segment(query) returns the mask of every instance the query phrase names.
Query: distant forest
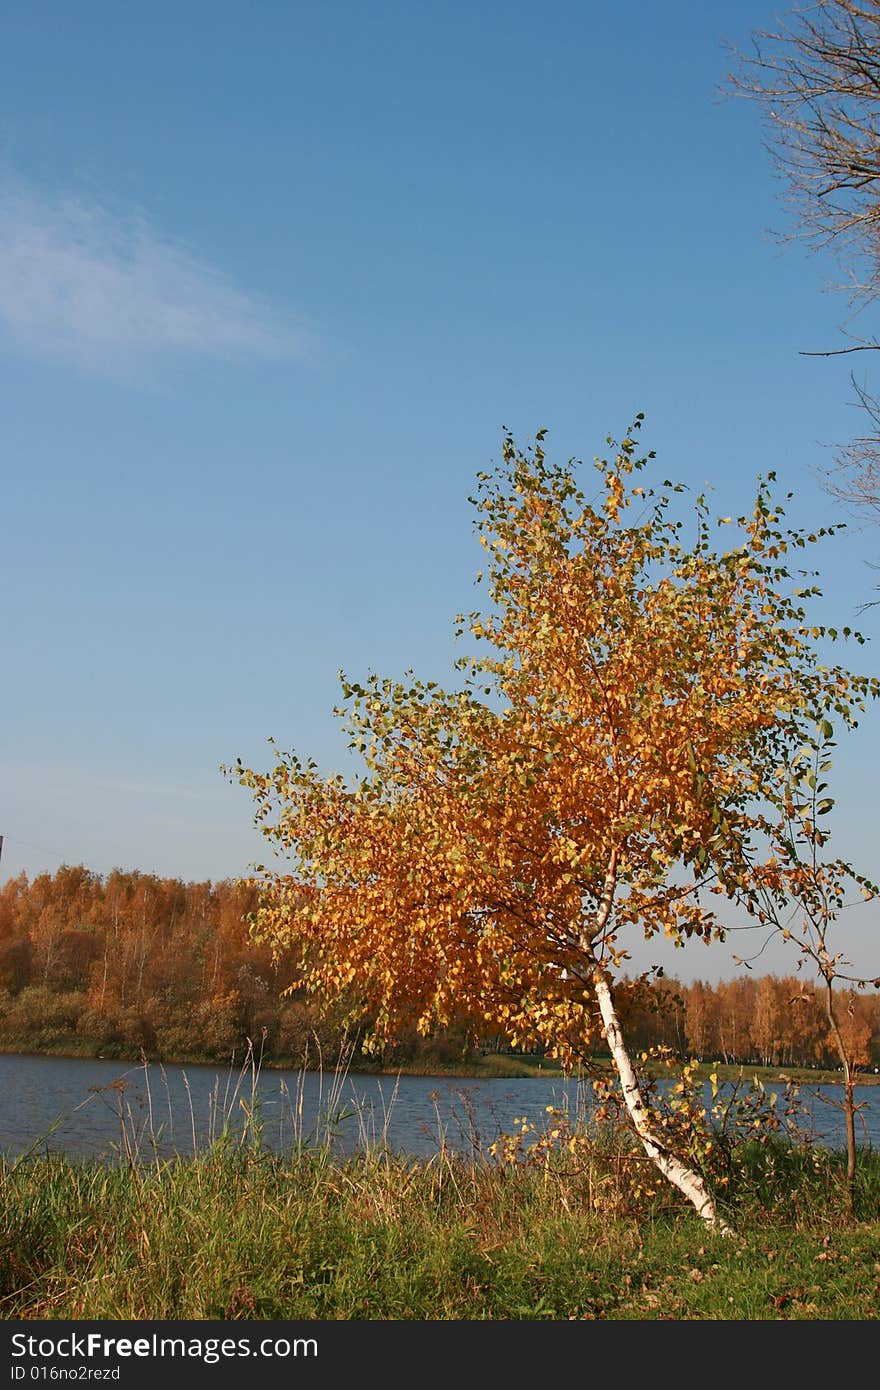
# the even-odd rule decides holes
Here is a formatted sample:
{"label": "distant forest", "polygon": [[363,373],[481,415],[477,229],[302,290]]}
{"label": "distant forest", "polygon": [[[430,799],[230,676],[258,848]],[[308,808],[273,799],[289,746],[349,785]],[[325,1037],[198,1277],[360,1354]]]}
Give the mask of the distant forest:
{"label": "distant forest", "polygon": [[[295,956],[274,960],[268,948],[250,940],[248,916],[257,906],[257,888],[229,880],[197,883],[120,870],[102,876],[81,866],[63,866],[53,875],[11,878],[0,889],[0,1050],[147,1058],[166,1061],[223,1061],[242,1056],[249,1039],[262,1048],[264,1061],[296,1066],[334,1063],[347,1041],[337,1012],[283,991],[295,976]],[[743,975],[725,982],[685,984],[666,978],[634,991],[625,1013],[629,1039],[635,1050],[663,1043],[682,1056],[761,1065],[838,1067],[820,997],[802,976]],[[423,1039],[412,1030],[381,1058],[385,1065],[465,1062],[474,1048],[495,1050],[504,1044],[496,1037],[469,1039],[463,1023]],[[880,1067],[880,996],[855,991],[848,996],[843,1023],[860,1066]]]}

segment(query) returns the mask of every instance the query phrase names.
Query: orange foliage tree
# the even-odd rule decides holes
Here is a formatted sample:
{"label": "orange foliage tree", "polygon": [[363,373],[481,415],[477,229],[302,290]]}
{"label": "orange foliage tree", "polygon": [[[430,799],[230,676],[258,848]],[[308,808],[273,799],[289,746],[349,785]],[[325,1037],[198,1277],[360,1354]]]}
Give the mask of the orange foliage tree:
{"label": "orange foliage tree", "polygon": [[753,513],[732,522],[733,544],[717,551],[707,502],[698,496],[689,528],[671,512],[683,485],[640,485],[654,454],[637,455],[639,415],[611,461],[595,460],[600,481],[589,499],[578,483],[579,464],[549,462],[540,433],[525,452],[506,434],[497,470],[477,475],[476,528],[486,554],[487,611],[457,620],[483,647],[458,661],[462,688],[451,692],[413,677],[400,682],[371,675],[363,685],[342,677],[345,705],[337,711],[367,769],[359,780],[322,776],[314,763],[276,749],[274,767],[264,774],[237,764],[224,770],[254,794],[256,822],[282,859],[281,867],[256,869],[263,879],[255,932],[277,946],[303,942],[303,984],[321,997],[353,990],[372,1010],[379,1039],[415,1022],[424,1032],[466,1014],[475,1028],[504,1034],[513,1045],[543,1047],[567,1061],[586,1056],[602,1037],[608,1042],[633,1127],[648,1155],[712,1227],[725,1229],[703,1176],[672,1150],[646,1101],[621,1028],[620,992],[628,937],[717,938],[725,933],[708,891],[752,909],[756,885],[771,888],[781,872],[772,820],[785,785],[786,756],[805,743],[805,726],[829,701],[850,725],[871,681],[821,664],[785,556],[818,538],[780,529],[781,509],[771,501],[772,474],[759,480]]}

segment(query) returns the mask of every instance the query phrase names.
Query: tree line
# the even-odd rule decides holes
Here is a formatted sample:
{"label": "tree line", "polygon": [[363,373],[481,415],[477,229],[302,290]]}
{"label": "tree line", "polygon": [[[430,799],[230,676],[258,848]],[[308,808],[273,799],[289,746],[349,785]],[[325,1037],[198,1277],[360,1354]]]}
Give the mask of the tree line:
{"label": "tree line", "polygon": [[[258,904],[258,886],[241,881],[189,882],[119,868],[103,876],[82,866],[62,866],[56,873],[13,877],[0,888],[0,1047],[118,1056],[227,1061],[257,1040],[268,1062],[335,1062],[352,1038],[342,1027],[338,1006],[283,992],[296,975],[296,943],[279,956],[251,936],[250,919]],[[799,977],[746,974],[726,981],[685,983],[664,978],[630,982],[624,1012],[632,1047],[643,1050],[662,1045],[685,1057],[776,1066],[838,1066],[822,998]],[[489,1033],[474,1037],[463,1019],[426,1035],[404,1028],[382,1054],[385,1064],[466,1062],[474,1050],[504,1048],[507,1042]],[[880,996],[852,990],[840,1012],[854,1053],[865,1068],[880,1066]],[[361,1031],[366,1034],[371,1020],[365,1011]]]}

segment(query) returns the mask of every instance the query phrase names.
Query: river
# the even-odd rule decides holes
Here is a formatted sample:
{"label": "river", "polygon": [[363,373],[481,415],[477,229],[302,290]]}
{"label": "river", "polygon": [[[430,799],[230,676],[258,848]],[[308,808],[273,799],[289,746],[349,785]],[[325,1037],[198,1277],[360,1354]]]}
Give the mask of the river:
{"label": "river", "polygon": [[[62,1153],[74,1159],[94,1158],[111,1161],[130,1152],[142,1158],[192,1154],[228,1131],[238,1143],[249,1126],[258,1127],[262,1144],[277,1152],[329,1138],[340,1157],[379,1143],[418,1159],[432,1157],[442,1145],[468,1155],[484,1151],[501,1133],[512,1133],[523,1116],[540,1129],[547,1122],[547,1106],[565,1110],[572,1118],[589,1112],[591,1088],[556,1076],[516,1079],[369,1075],[267,1070],[260,1072],[210,1066],[143,1065],[118,1061],[0,1054],[0,1151],[13,1158],[26,1153]],[[816,1142],[833,1149],[845,1147],[844,1118],[832,1102],[843,1094],[839,1085],[800,1090],[807,1112],[802,1121]],[[857,1139],[861,1147],[880,1147],[880,1086],[857,1087],[857,1100],[862,1106]]]}

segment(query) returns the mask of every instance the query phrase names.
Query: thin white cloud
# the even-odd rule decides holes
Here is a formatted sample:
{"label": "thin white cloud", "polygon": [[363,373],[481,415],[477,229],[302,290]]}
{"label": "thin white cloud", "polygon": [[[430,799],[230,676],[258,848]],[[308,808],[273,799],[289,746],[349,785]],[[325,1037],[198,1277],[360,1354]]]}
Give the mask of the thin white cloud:
{"label": "thin white cloud", "polygon": [[66,198],[52,201],[16,188],[0,194],[0,335],[27,353],[115,376],[181,357],[224,360],[279,359],[308,354],[307,336],[278,318],[267,306],[177,244],[156,234],[141,217],[126,219],[78,199]]}

